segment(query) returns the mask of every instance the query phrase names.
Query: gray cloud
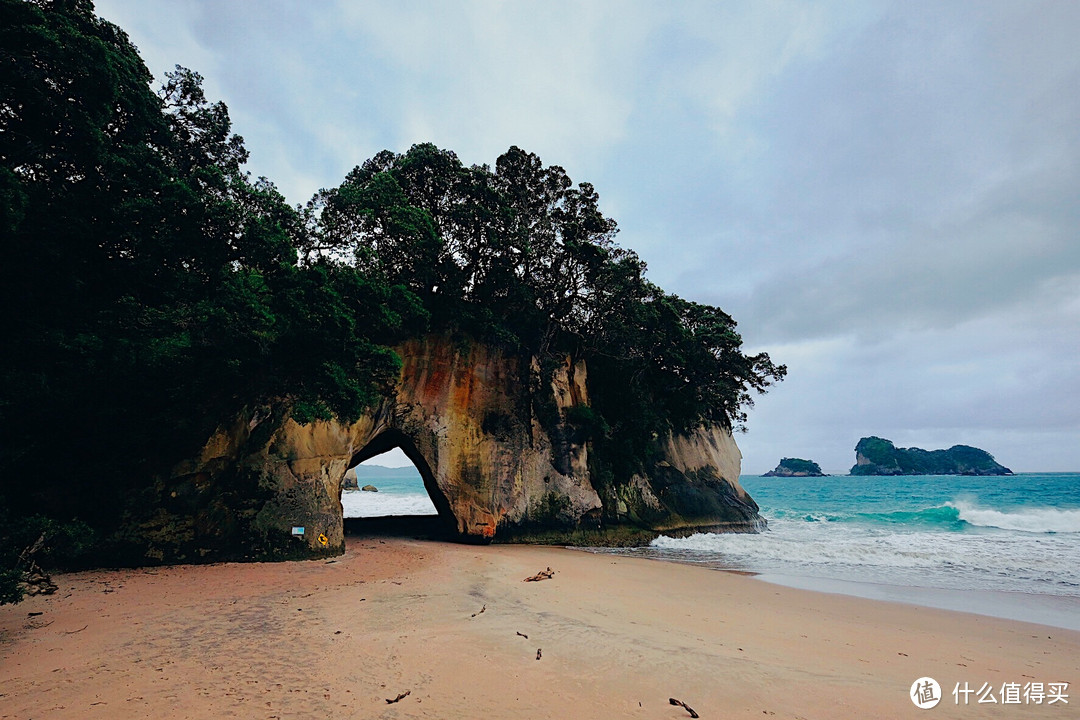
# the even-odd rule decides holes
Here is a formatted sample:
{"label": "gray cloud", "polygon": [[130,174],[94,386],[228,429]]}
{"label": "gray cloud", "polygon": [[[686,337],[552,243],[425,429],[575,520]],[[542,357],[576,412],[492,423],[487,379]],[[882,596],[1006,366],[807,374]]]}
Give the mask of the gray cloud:
{"label": "gray cloud", "polygon": [[[749,254],[770,261],[751,288],[726,289],[722,281],[710,285],[705,271],[676,271],[678,282],[744,311],[739,315],[762,330],[763,337],[781,340],[883,326],[939,326],[1021,301],[1045,282],[1080,268],[1080,245],[1076,243],[1080,185],[1080,124],[1060,122],[1062,117],[1080,117],[1076,92],[1078,62],[1063,43],[1056,54],[1042,49],[1037,67],[1013,68],[1026,55],[1013,46],[1005,58],[993,44],[993,30],[913,8],[918,18],[887,16],[836,52],[794,70],[753,115],[771,124],[769,150],[756,160],[759,176],[745,190],[756,195],[737,212],[744,229],[739,235],[705,239],[704,252],[719,259],[737,242],[736,256]],[[1026,45],[1046,46],[1045,36],[1032,30]],[[1034,118],[1029,108],[1041,103],[1045,111]],[[1016,25],[1011,15],[997,20]]]}

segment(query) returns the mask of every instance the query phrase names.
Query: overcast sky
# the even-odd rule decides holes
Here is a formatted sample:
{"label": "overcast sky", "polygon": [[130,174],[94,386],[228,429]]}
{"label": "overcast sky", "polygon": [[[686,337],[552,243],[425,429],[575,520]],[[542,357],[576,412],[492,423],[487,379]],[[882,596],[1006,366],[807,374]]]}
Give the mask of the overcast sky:
{"label": "overcast sky", "polygon": [[784,456],[814,459],[828,472],[847,472],[859,437],[874,435],[929,449],[972,443],[1017,471],[1080,471],[1080,126],[1080,2],[1055,2],[766,2],[321,2],[177,0],[97,0],[97,12],[127,30],[156,78],[178,63],[204,74],[209,97],[224,100],[251,153],[250,170],[273,180],[293,204],[305,202],[318,188],[337,186],[349,170],[384,148],[400,152],[425,141],[455,151],[465,164],[490,164],[511,145],[517,145],[597,186],[603,210],[621,225],[618,240],[648,261],[650,278],[672,293],[720,306],[734,316],[747,346],[789,366],[789,378],[757,401],[741,444],[744,474],[765,473]]}

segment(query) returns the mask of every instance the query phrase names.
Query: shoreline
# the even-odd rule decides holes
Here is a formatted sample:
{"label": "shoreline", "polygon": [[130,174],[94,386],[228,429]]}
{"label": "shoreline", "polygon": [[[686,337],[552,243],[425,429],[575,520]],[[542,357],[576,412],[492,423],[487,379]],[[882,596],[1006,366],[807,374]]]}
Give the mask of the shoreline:
{"label": "shoreline", "polygon": [[756,570],[653,555],[623,555],[602,547],[565,547],[570,550],[617,557],[626,557],[700,568],[796,590],[900,605],[916,609],[941,610],[969,615],[1041,626],[1049,630],[1080,632],[1080,597],[1022,592],[898,585],[871,581],[857,581]]}
{"label": "shoreline", "polygon": [[[1066,682],[1080,688],[1080,632],[981,616],[784,587],[757,578],[676,563],[539,546],[494,545],[482,547],[379,536],[347,537],[345,555],[329,560],[105,570],[56,575],[59,593],[0,608],[0,718],[227,717],[444,718],[689,717],[684,709],[667,704],[669,696],[682,700],[706,718],[731,717],[839,718],[918,716],[907,694],[914,679],[934,676],[944,689],[936,717],[978,717],[978,709],[954,704],[951,691],[956,683]],[[1007,716],[1074,717],[1079,695],[1067,704],[1042,705]],[[555,572],[549,581],[522,582],[547,566]],[[410,694],[394,704],[385,702],[408,690]]]}
{"label": "shoreline", "polygon": [[615,557],[630,557],[659,562],[677,564],[745,577],[787,588],[907,605],[913,607],[953,611],[1080,632],[1080,597],[1010,591],[929,587],[891,584],[871,581],[855,581],[832,578],[756,570],[656,555],[628,555],[610,552],[607,548],[572,547],[568,549],[601,555],[611,555]]}
{"label": "shoreline", "polygon": [[786,587],[907,605],[915,607],[931,608],[1041,625],[1051,628],[1080,631],[1080,597],[1007,591],[958,589],[897,585],[873,582],[862,582],[765,572],[752,573],[758,580]]}

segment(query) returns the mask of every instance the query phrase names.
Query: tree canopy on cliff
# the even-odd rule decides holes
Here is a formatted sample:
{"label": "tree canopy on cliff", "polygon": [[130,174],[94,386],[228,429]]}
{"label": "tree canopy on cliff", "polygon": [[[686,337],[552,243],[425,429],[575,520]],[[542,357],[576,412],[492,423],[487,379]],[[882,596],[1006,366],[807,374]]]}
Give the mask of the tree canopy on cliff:
{"label": "tree canopy on cliff", "polygon": [[301,421],[322,417],[354,418],[385,395],[400,365],[390,347],[405,337],[432,330],[455,332],[545,359],[565,352],[588,359],[594,408],[578,417],[597,441],[632,458],[659,431],[708,421],[737,426],[752,395],[785,375],[765,354],[746,356],[732,318],[719,309],[670,295],[647,280],[643,261],[614,242],[616,223],[602,214],[596,189],[514,146],[493,167],[463,165],[454,153],[423,143],[402,154],[385,151],[352,170],[339,187],[321,191],[304,207],[290,207],[269,180],[249,176],[243,139],[233,133],[226,105],[206,99],[198,73],[178,67],[159,89],[123,30],[96,16],[91,0],[0,0],[0,304],[5,342],[0,353],[0,517],[42,510],[56,519],[119,517],[138,501],[154,474],[199,446],[216,425],[248,405],[285,408]]}
{"label": "tree canopy on cliff", "polygon": [[615,244],[616,223],[602,214],[596,189],[586,182],[575,186],[561,166],[544,166],[537,156],[512,146],[494,165],[465,167],[453,152],[422,143],[401,154],[384,151],[349,173],[341,187],[320,191],[307,207],[311,231],[298,246],[303,260],[341,263],[413,292],[430,312],[435,327],[451,327],[543,357],[550,352],[569,352],[589,360],[594,402],[610,426],[628,428],[628,418],[650,432],[669,426],[683,430],[703,420],[731,425],[742,422],[753,391],[761,391],[786,373],[765,354],[744,355],[734,320],[722,310],[668,294],[645,278],[645,265],[636,254]]}

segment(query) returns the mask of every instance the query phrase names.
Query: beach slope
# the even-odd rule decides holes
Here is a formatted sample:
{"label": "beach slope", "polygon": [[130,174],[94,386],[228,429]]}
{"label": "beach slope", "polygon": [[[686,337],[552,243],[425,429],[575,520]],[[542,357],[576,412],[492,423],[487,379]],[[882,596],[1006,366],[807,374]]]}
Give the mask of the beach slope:
{"label": "beach slope", "polygon": [[[967,706],[955,704],[953,687],[992,685],[1002,717],[1075,718],[1080,696],[1053,705],[1002,707],[999,694],[1004,683],[1069,683],[1072,691],[1080,680],[1080,633],[1037,625],[774,586],[751,578],[697,567],[534,546],[471,546],[375,537],[348,539],[346,554],[335,560],[269,564],[227,564],[86,572],[58,576],[59,593],[0,608],[0,718],[544,718],[689,718],[670,698],[682,700],[705,718],[812,718],[922,717],[907,695],[914,680],[927,675],[941,683],[944,698],[931,714],[939,719],[986,716],[973,693]],[[551,579],[524,581],[550,566]]]}

